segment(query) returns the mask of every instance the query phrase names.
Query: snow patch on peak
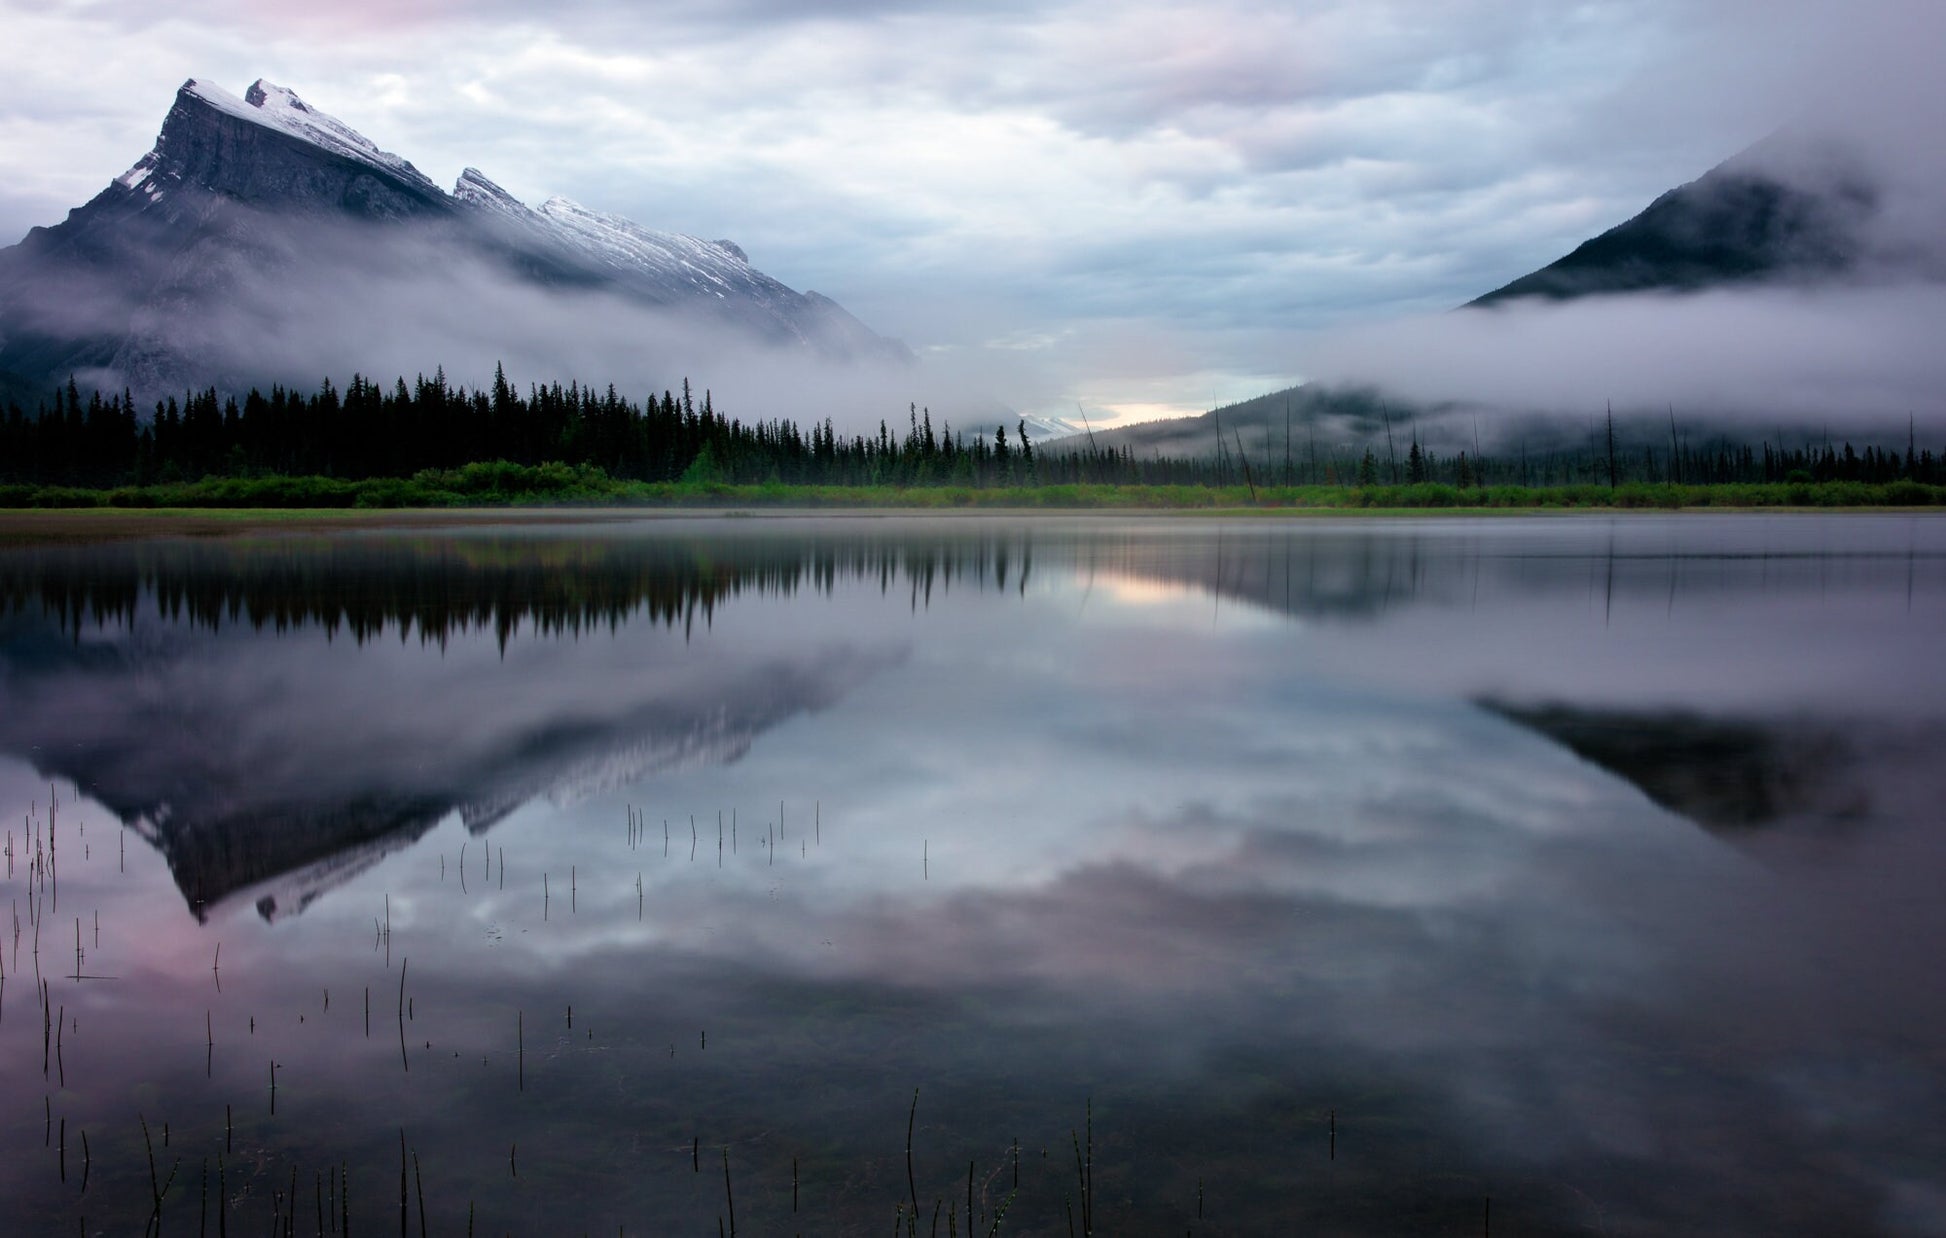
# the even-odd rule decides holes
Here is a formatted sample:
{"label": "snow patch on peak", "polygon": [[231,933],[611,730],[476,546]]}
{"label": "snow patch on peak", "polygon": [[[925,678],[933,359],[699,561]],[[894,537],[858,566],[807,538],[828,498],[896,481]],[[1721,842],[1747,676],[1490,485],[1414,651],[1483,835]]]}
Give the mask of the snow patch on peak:
{"label": "snow patch on peak", "polygon": [[562,195],[551,195],[537,209],[543,214],[552,216],[558,214],[572,214],[591,215],[595,214],[577,202]]}
{"label": "snow patch on peak", "polygon": [[[164,192],[163,182],[167,179],[167,170],[159,151],[152,150],[129,169],[115,179],[114,184],[142,194],[152,202],[161,200]],[[159,169],[165,174],[161,178],[156,175]]]}
{"label": "snow patch on peak", "polygon": [[116,178],[116,182],[126,188],[134,189],[140,187],[150,176],[157,162],[156,156],[151,152],[124,173]]}
{"label": "snow patch on peak", "polygon": [[306,104],[295,92],[258,78],[240,98],[209,81],[193,78],[186,81],[178,94],[195,98],[225,114],[287,134],[332,153],[366,164],[437,195],[438,188],[408,161],[386,151],[343,122]]}
{"label": "snow patch on peak", "polygon": [[250,116],[244,110],[248,105],[240,98],[215,83],[200,78],[189,78],[179,89],[179,94],[187,94],[209,103],[224,111],[243,116]]}
{"label": "snow patch on peak", "polygon": [[748,258],[746,252],[739,246],[730,240],[719,238],[712,242],[717,247],[741,262],[748,264]]}
{"label": "snow patch on peak", "polygon": [[273,106],[281,110],[312,111],[292,90],[270,83],[266,79],[258,78],[245,92],[244,101],[254,107],[264,108],[267,102],[274,100]]}
{"label": "snow patch on peak", "polygon": [[615,269],[653,272],[719,295],[727,288],[749,282],[751,274],[739,251],[727,251],[717,243],[690,236],[649,230],[621,216],[594,211],[559,195],[548,198],[538,212],[560,230],[578,249]]}
{"label": "snow patch on peak", "polygon": [[476,193],[497,199],[504,199],[518,202],[513,196],[475,167],[469,166],[463,169],[455,185],[455,196],[465,193]]}
{"label": "snow patch on peak", "polygon": [[525,217],[534,213],[520,201],[477,169],[469,166],[464,169],[455,184],[453,196],[463,202]]}

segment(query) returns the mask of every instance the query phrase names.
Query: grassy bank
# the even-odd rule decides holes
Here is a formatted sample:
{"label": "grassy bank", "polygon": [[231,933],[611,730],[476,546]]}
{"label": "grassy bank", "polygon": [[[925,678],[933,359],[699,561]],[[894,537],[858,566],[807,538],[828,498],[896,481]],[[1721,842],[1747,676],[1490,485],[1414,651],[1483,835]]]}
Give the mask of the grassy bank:
{"label": "grassy bank", "polygon": [[953,509],[957,508],[1134,509],[1187,510],[1221,508],[1356,510],[1501,509],[1865,508],[1946,506],[1946,487],[1913,482],[1735,483],[1708,485],[1647,484],[1461,488],[1443,484],[1285,487],[1094,485],[929,486],[733,485],[711,482],[651,483],[616,479],[590,466],[487,464],[426,471],[408,478],[236,477],[103,489],[26,485],[0,485],[0,509],[382,509],[544,505]]}

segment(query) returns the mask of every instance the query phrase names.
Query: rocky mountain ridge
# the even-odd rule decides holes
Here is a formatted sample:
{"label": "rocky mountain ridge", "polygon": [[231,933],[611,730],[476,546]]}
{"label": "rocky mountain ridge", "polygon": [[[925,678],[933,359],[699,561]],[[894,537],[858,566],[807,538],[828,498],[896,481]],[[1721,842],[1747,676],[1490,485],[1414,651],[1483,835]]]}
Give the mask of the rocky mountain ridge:
{"label": "rocky mountain ridge", "polygon": [[501,330],[512,347],[547,296],[562,300],[566,311],[609,322],[636,310],[658,313],[639,330],[805,351],[832,359],[909,357],[902,345],[878,336],[828,298],[792,288],[754,268],[738,245],[655,230],[557,197],[530,209],[471,167],[448,194],[412,165],[284,88],[259,79],[240,97],[195,78],[180,87],[152,149],[87,203],[0,253],[0,373],[15,390],[78,379],[96,387],[131,386],[143,394],[270,381],[316,382],[320,374],[269,372],[284,357],[343,376],[377,364],[354,353],[358,332],[345,326],[346,306],[360,307],[380,333],[392,317],[403,331],[423,324],[430,304],[455,320],[444,333],[469,340]]}

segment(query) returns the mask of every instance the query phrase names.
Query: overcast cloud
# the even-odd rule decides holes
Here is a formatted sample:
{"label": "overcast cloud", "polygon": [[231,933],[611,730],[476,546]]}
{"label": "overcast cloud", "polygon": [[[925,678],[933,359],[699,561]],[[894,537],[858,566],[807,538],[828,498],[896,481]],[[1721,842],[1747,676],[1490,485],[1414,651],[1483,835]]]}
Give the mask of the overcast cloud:
{"label": "overcast cloud", "polygon": [[[1915,0],[1839,4],[1828,0],[1635,0],[1567,5],[1541,0],[1316,0],[1309,2],[919,4],[576,0],[542,8],[501,0],[251,6],[231,0],[0,0],[0,33],[16,54],[0,90],[0,237],[9,240],[83,202],[146,152],[180,82],[201,75],[238,91],[260,75],[290,87],[446,184],[471,163],[531,203],[555,192],[658,228],[736,239],[765,272],[834,297],[877,329],[960,371],[1002,375],[993,396],[1029,413],[1063,414],[1081,400],[1098,419],[1192,411],[1303,379],[1308,334],[1443,310],[1551,260],[1783,123],[1810,116],[1873,132],[1879,156],[1931,148],[1923,127],[1941,113],[1923,59],[1946,41],[1939,7]],[[1932,185],[1930,154],[1910,179]]]}

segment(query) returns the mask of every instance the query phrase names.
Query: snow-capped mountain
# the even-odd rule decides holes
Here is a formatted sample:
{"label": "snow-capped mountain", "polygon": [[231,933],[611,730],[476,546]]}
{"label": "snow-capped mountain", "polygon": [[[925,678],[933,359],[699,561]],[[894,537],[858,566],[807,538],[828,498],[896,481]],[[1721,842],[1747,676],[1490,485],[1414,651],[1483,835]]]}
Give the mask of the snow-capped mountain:
{"label": "snow-capped mountain", "polygon": [[[311,108],[292,91],[259,79],[241,99],[210,82],[192,79],[183,85],[155,148],[117,182],[136,189],[157,171],[180,174],[198,169],[214,170],[205,160],[212,152],[197,147],[201,141],[252,134],[250,129],[234,130],[206,123],[206,112],[283,135],[403,184],[430,198],[437,199],[439,189],[409,162],[382,149],[335,118]],[[244,193],[244,182],[236,181],[230,187]],[[245,162],[241,171],[252,171],[252,163]]]}
{"label": "snow-capped mountain", "polygon": [[[556,196],[531,209],[470,167],[448,194],[412,165],[284,88],[259,80],[241,97],[194,78],[180,88],[152,150],[59,225],[33,229],[19,245],[0,251],[0,373],[40,385],[79,376],[85,385],[134,387],[143,392],[380,371],[390,361],[376,345],[409,337],[437,355],[457,346],[518,356],[559,376],[602,381],[605,355],[636,354],[663,339],[678,374],[700,341],[760,343],[837,359],[906,357],[904,347],[878,336],[826,297],[795,290],[760,271],[734,243],[653,230]],[[577,348],[553,364],[544,322],[579,317],[605,328],[562,333]],[[399,364],[427,368],[456,358],[427,354]]]}
{"label": "snow-capped mountain", "polygon": [[559,253],[575,270],[604,277],[639,298],[658,304],[679,304],[686,300],[713,298],[746,308],[768,322],[773,332],[844,356],[854,352],[892,354],[901,351],[879,339],[835,302],[815,292],[799,293],[751,266],[743,249],[727,239],[708,240],[649,229],[620,216],[596,211],[558,194],[530,209],[476,169],[468,167],[456,182],[453,197],[522,252]]}

